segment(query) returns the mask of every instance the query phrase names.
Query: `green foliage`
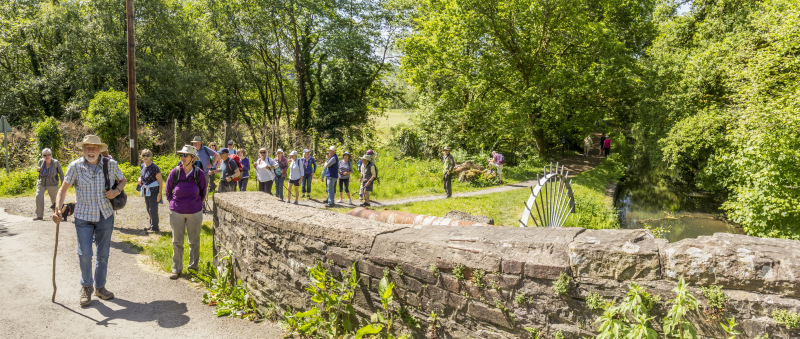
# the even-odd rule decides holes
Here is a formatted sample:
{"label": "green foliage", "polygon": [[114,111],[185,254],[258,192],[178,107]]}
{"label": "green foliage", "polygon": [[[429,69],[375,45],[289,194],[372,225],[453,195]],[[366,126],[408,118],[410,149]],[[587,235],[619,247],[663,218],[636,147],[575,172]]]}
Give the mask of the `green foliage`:
{"label": "green foliage", "polygon": [[442,274],[441,273],[438,267],[434,264],[430,264],[429,269],[434,275],[434,276],[438,277]]}
{"label": "green foliage", "polygon": [[395,270],[398,275],[402,277],[404,274],[402,266],[403,265],[399,263],[395,266]]}
{"label": "green foliage", "polygon": [[63,141],[58,121],[52,117],[47,117],[43,120],[33,124],[33,131],[37,141],[37,148],[41,155],[41,150],[45,148],[50,148],[54,159],[59,159],[61,147],[63,143]]}
{"label": "green foliage", "polygon": [[640,51],[652,29],[647,19],[654,4],[650,1],[631,3],[624,1],[580,1],[567,4],[542,1],[507,0],[491,2],[460,0],[435,1],[428,0],[415,2],[412,32],[399,42],[405,75],[420,94],[415,122],[422,134],[436,136],[438,145],[456,145],[472,152],[496,148],[502,152],[533,145],[541,152],[560,142],[561,137],[582,140],[587,130],[608,111],[621,111],[623,105],[614,105],[629,100],[634,81],[630,73],[634,67],[635,54]]}
{"label": "green foliage", "polygon": [[456,263],[453,269],[452,274],[455,279],[460,281],[465,279],[464,271],[465,267],[465,266],[459,263]]}
{"label": "green foliage", "polygon": [[527,303],[527,296],[525,292],[520,292],[515,296],[514,300],[517,305],[526,305]]}
{"label": "green foliage", "polygon": [[311,337],[317,336],[340,337],[347,333],[355,332],[356,313],[351,303],[359,280],[356,272],[355,263],[350,270],[343,272],[342,281],[338,281],[330,276],[327,269],[323,266],[322,262],[316,261],[313,267],[306,268],[311,282],[306,291],[311,295],[311,299],[316,305],[309,311],[292,313],[290,309],[284,313],[284,319],[281,324],[288,332]]}
{"label": "green foliage", "polygon": [[541,331],[538,329],[527,327],[523,328],[528,332],[531,339],[542,339],[543,335]]}
{"label": "green foliage", "polygon": [[735,317],[731,317],[727,319],[727,325],[724,323],[720,323],[721,326],[725,332],[729,335],[727,339],[735,339],[737,335],[741,334],[741,332],[739,332],[734,328],[738,325],[735,321]]}
{"label": "green foliage", "polygon": [[570,287],[571,277],[563,272],[561,272],[557,280],[553,282],[554,289],[557,295],[562,296],[566,296],[569,292]]}
{"label": "green foliage", "polygon": [[699,308],[696,298],[691,295],[682,277],[677,287],[673,290],[676,294],[675,298],[668,302],[673,305],[668,312],[664,322],[664,332],[669,335],[673,336],[680,339],[689,338],[697,338],[697,333],[695,328],[686,318],[687,313],[695,311]]}
{"label": "green foliage", "polygon": [[586,302],[589,309],[597,311],[598,310],[602,310],[605,306],[606,304],[606,300],[596,292],[593,292],[587,297]]}
{"label": "green foliage", "polygon": [[728,299],[722,290],[722,287],[718,285],[712,285],[707,287],[701,287],[702,294],[708,301],[709,306],[716,311],[721,311],[725,309],[727,300]]}
{"label": "green foliage", "polygon": [[233,258],[230,250],[227,255],[221,258],[220,261],[225,263],[222,273],[218,275],[215,267],[209,262],[205,262],[203,269],[198,272],[190,271],[193,275],[192,281],[202,283],[208,290],[203,296],[202,303],[215,307],[215,313],[217,317],[226,316],[243,318],[254,320],[258,318],[259,314],[254,300],[250,299],[249,294],[246,287],[242,284],[241,280],[237,280],[234,273],[232,264]]}
{"label": "green foliage", "polygon": [[431,338],[438,338],[438,328],[439,326],[438,321],[438,317],[435,311],[432,311],[428,319],[428,337]]}
{"label": "green foliage", "polygon": [[82,121],[90,128],[94,130],[104,143],[108,144],[109,152],[116,154],[118,150],[117,145],[118,140],[127,135],[129,118],[128,113],[128,103],[127,94],[123,92],[110,90],[97,92],[89,104],[88,110],[82,115]]}
{"label": "green foliage", "polygon": [[480,269],[476,269],[478,270],[473,271],[472,275],[471,280],[476,287],[480,288],[484,288],[485,284],[483,280],[484,276],[484,271]]}
{"label": "green foliage", "polygon": [[800,315],[786,310],[774,310],[771,315],[773,319],[779,324],[784,326],[789,329],[796,329],[800,328]]}
{"label": "green foliage", "polygon": [[34,192],[38,178],[38,172],[34,169],[36,168],[24,170],[17,170],[6,174],[5,170],[0,168],[0,196],[14,196],[24,194],[31,194]]}
{"label": "green foliage", "polygon": [[564,339],[564,336],[562,331],[557,331],[554,335],[554,339]]}

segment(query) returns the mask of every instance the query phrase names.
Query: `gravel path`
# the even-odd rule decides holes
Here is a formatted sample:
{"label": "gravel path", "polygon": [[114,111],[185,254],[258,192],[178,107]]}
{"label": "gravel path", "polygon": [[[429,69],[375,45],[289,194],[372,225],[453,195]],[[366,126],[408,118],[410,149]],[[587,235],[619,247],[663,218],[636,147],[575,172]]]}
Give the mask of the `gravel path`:
{"label": "gravel path", "polygon": [[[52,289],[52,262],[55,224],[51,221],[32,221],[34,201],[32,196],[0,200],[0,208],[5,207],[21,216],[0,212],[0,269],[3,273],[4,298],[0,298],[0,328],[4,338],[72,337],[103,337],[138,338],[165,335],[176,337],[253,337],[278,338],[282,336],[282,331],[277,324],[267,321],[260,324],[234,318],[217,318],[213,313],[213,308],[200,303],[204,291],[185,279],[170,280],[166,273],[143,263],[144,257],[118,238],[120,233],[144,236],[138,229],[146,225],[143,201],[140,197],[131,197],[127,207],[119,213],[110,255],[107,287],[116,295],[115,299],[104,301],[93,298],[91,306],[82,309],[78,304],[80,273],[76,252],[76,234],[72,222],[62,222],[60,229],[57,263],[57,294],[55,303],[51,303]],[[166,222],[167,205],[162,205],[161,214]],[[169,224],[163,221],[160,229],[169,231]],[[74,201],[74,197],[68,197],[66,201]]]}

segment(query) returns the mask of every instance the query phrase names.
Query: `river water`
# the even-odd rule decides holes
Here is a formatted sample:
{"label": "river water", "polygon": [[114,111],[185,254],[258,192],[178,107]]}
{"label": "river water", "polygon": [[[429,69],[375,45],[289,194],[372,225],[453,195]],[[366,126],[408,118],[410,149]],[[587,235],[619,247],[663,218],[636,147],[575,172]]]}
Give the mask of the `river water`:
{"label": "river water", "polygon": [[654,233],[663,232],[662,237],[672,242],[684,239],[713,234],[719,232],[742,234],[742,229],[738,225],[727,222],[722,218],[722,212],[719,207],[722,201],[722,197],[707,193],[682,191],[676,188],[669,187],[665,178],[653,172],[648,174],[629,177],[618,186],[614,204],[619,214],[621,228],[650,228]]}

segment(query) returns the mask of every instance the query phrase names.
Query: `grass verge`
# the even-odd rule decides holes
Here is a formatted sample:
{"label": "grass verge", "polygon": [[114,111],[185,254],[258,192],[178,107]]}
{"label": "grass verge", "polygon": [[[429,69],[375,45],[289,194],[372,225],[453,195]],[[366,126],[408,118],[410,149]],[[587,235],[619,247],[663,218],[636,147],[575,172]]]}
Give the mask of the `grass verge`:
{"label": "grass verge", "polygon": [[[155,236],[145,237],[132,235],[120,234],[120,238],[125,242],[129,244],[142,254],[146,255],[149,262],[165,272],[171,272],[172,262],[172,246],[173,238],[171,232],[161,232],[160,236]],[[202,223],[200,239],[200,255],[199,264],[212,261],[213,257],[213,223],[209,221]],[[182,274],[188,273],[189,247],[188,240],[184,239],[184,269]]]}
{"label": "grass verge", "polygon": [[[576,201],[576,213],[569,217],[565,226],[570,227],[580,227],[596,229],[619,228],[617,215],[613,207],[612,197],[608,196],[605,191],[608,184],[619,180],[624,175],[624,168],[620,156],[612,155],[596,168],[582,173],[574,178],[572,185]],[[523,209],[523,204],[530,195],[530,189],[525,188],[516,190],[465,198],[445,199],[393,206],[389,209],[420,214],[442,216],[451,210],[457,210],[472,214],[484,215],[494,219],[497,225],[512,226],[518,226]],[[343,213],[349,209],[338,209]]]}

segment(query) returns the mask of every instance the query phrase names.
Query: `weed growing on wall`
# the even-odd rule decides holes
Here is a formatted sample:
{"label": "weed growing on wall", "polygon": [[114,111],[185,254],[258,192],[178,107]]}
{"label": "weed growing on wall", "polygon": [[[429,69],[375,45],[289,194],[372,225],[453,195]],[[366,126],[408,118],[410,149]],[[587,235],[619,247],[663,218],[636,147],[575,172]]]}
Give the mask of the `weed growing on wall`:
{"label": "weed growing on wall", "polygon": [[527,298],[526,293],[522,292],[520,292],[515,296],[514,300],[517,305],[523,305],[527,304]]}
{"label": "weed growing on wall", "polygon": [[465,279],[464,272],[465,266],[459,263],[457,263],[454,268],[452,274],[455,279],[460,281]]}
{"label": "weed growing on wall", "polygon": [[202,302],[211,306],[215,306],[215,313],[218,317],[223,316],[227,316],[243,318],[254,320],[259,318],[259,314],[256,308],[255,302],[249,296],[249,292],[240,280],[236,279],[232,265],[232,252],[229,251],[227,256],[220,259],[225,265],[221,273],[217,275],[217,270],[210,262],[206,262],[199,272],[193,270],[189,271],[193,274],[192,281],[202,283],[208,290],[203,296]]}
{"label": "weed growing on wall", "polygon": [[593,292],[587,297],[586,302],[589,309],[597,311],[598,310],[602,310],[606,303],[606,300],[601,296],[597,293]]}
{"label": "weed growing on wall", "polygon": [[686,313],[698,310],[698,304],[696,299],[688,290],[687,286],[682,277],[677,287],[672,291],[676,292],[676,297],[668,302],[672,305],[664,321],[664,332],[669,335],[676,336],[679,338],[697,338],[697,333],[695,328],[686,318]]}
{"label": "weed growing on wall", "polygon": [[713,285],[706,287],[701,287],[702,294],[707,300],[708,305],[709,309],[708,312],[712,317],[716,318],[721,315],[726,307],[727,300],[727,296],[722,292],[721,286],[717,285]]}
{"label": "weed growing on wall", "polygon": [[542,339],[542,332],[539,330],[534,328],[526,327],[525,326],[525,330],[529,333],[531,339]]}
{"label": "weed growing on wall", "polygon": [[557,295],[562,296],[566,296],[568,293],[571,280],[571,277],[563,272],[561,272],[559,277],[554,283],[554,289]]}
{"label": "weed growing on wall", "polygon": [[484,275],[484,271],[480,269],[479,269],[475,271],[474,271],[471,279],[475,286],[479,288],[484,288],[485,286],[483,281]]}
{"label": "weed growing on wall", "polygon": [[772,317],[777,323],[786,327],[789,329],[796,329],[800,328],[800,316],[796,313],[790,312],[786,310],[775,310],[771,313]]}
{"label": "weed growing on wall", "polygon": [[727,319],[727,324],[723,323],[719,323],[723,329],[728,335],[727,339],[735,339],[741,332],[736,331],[735,328],[738,325],[735,321],[735,317],[731,317]]}

